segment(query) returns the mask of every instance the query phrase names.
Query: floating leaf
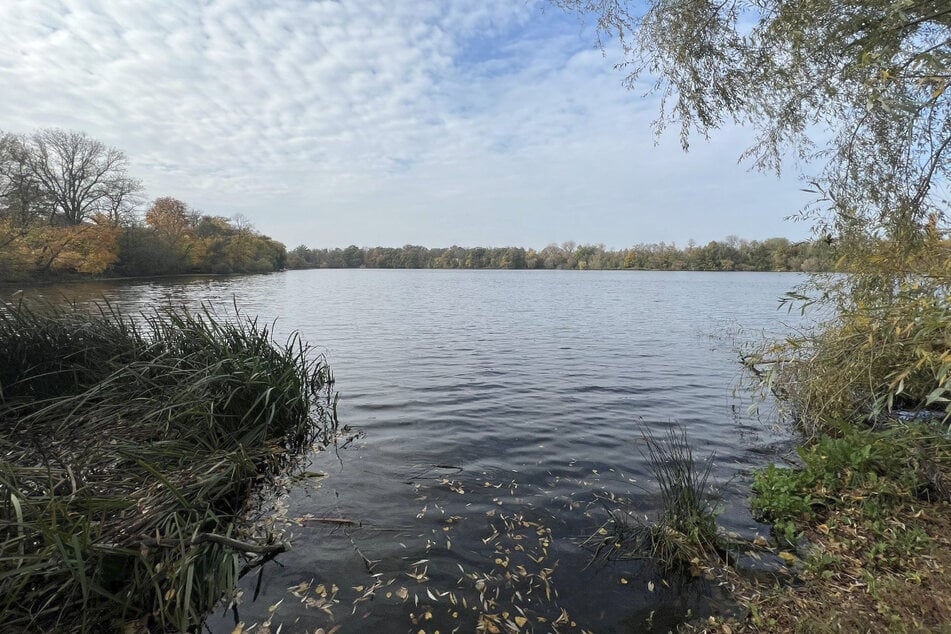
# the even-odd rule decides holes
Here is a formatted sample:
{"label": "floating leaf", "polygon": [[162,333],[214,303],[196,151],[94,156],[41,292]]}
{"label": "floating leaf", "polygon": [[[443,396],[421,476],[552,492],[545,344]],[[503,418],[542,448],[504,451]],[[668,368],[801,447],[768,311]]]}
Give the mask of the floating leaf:
{"label": "floating leaf", "polygon": [[785,562],[790,565],[797,561],[796,556],[791,553],[787,551],[783,551],[778,553],[779,557]]}

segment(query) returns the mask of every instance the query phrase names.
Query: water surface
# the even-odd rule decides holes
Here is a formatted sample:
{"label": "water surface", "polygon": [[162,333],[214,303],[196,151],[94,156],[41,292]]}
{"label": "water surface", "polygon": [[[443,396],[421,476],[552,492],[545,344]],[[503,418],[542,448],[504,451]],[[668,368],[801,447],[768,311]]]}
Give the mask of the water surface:
{"label": "water surface", "polygon": [[[687,610],[713,609],[699,595],[717,594],[702,583],[668,586],[643,562],[591,563],[592,550],[580,544],[606,520],[607,509],[620,507],[642,516],[657,512],[657,497],[641,451],[641,433],[683,424],[700,457],[715,452],[715,477],[726,495],[720,526],[746,534],[760,529],[745,510],[746,473],[774,458],[769,452],[781,438],[748,412],[749,395],[737,386],[741,375],[735,345],[765,332],[782,333],[793,316],[777,309],[777,299],[803,279],[792,274],[541,271],[316,270],[267,275],[71,285],[30,291],[51,297],[65,294],[84,302],[101,296],[125,308],[140,308],[161,303],[235,305],[245,314],[275,322],[280,336],[296,330],[329,360],[338,381],[340,420],[355,430],[337,448],[315,454],[308,469],[328,474],[296,485],[278,501],[281,514],[291,521],[294,549],[243,581],[244,596],[236,617],[248,627],[270,622],[272,631],[309,632],[341,625],[340,631],[473,631],[480,613],[501,624],[539,631],[660,631]],[[231,632],[236,614],[228,610],[209,619],[210,631]],[[327,524],[312,518],[346,518],[360,525]]]}

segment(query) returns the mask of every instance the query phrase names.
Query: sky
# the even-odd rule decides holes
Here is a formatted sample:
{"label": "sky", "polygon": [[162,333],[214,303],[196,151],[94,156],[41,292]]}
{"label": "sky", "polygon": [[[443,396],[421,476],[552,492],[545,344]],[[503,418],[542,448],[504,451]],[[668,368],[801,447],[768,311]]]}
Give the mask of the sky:
{"label": "sky", "polygon": [[618,248],[649,242],[703,243],[733,235],[748,239],[807,237],[808,226],[786,220],[808,201],[795,177],[758,174],[737,160],[753,134],[740,128],[722,129],[709,140],[695,139],[684,154],[675,128],[656,138],[651,126],[659,111],[658,98],[623,88],[622,58],[614,42],[599,49],[592,23],[537,0],[1,0],[0,15],[0,131],[23,133],[48,126],[79,130],[128,154],[130,173],[143,181],[147,197],[172,196],[209,215],[245,215],[260,231],[292,247],[397,246],[541,246],[568,241]]}

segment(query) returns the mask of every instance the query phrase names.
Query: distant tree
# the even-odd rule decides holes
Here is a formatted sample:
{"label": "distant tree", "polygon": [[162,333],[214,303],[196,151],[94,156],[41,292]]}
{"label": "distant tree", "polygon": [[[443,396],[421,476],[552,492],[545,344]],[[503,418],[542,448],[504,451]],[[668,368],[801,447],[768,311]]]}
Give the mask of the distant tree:
{"label": "distant tree", "polygon": [[299,245],[286,255],[286,263],[288,268],[293,269],[298,269],[317,268],[317,264],[315,255],[312,250],[305,245]]}
{"label": "distant tree", "polygon": [[156,198],[145,215],[146,223],[161,234],[175,241],[183,241],[188,238],[194,233],[193,216],[186,204],[180,200],[170,197]]}
{"label": "distant tree", "polygon": [[143,201],[142,194],[144,189],[140,180],[128,176],[123,173],[117,175],[106,184],[106,195],[99,201],[98,212],[94,217],[97,222],[108,224],[114,227],[127,226],[136,221],[136,214]]}
{"label": "distant tree", "polygon": [[[713,242],[699,248],[692,240],[686,249],[678,249],[675,244],[638,244],[631,248],[617,251],[605,249],[604,244],[575,246],[575,242],[567,242],[562,246],[550,245],[538,252],[517,247],[453,247],[428,249],[422,246],[406,245],[401,248],[361,248],[351,245],[344,249],[311,249],[302,245],[280,256],[288,268],[355,268],[530,269],[534,268],[612,270],[627,268],[665,270],[799,270],[799,262],[814,253],[815,258],[810,261],[816,270],[828,270],[833,259],[829,248],[813,252],[817,243],[805,242],[792,246],[783,237],[760,242],[743,240],[731,235],[723,243]],[[225,219],[206,217],[198,224],[198,237],[203,239],[212,234],[223,236],[221,240],[229,240],[234,231]],[[232,262],[228,255],[212,256],[212,251],[205,249],[210,262]],[[263,236],[254,236],[256,248],[260,249],[260,242],[270,240]]]}
{"label": "distant tree", "polygon": [[255,233],[255,227],[249,218],[243,214],[239,213],[233,215],[230,219],[230,225],[237,233]]}
{"label": "distant tree", "polygon": [[487,250],[483,247],[475,247],[468,250],[467,256],[465,262],[465,268],[474,269],[478,269],[485,268],[485,265],[487,257]]}
{"label": "distant tree", "polygon": [[127,174],[125,154],[81,133],[57,129],[42,129],[26,136],[0,132],[0,280],[19,279],[61,273],[99,274],[109,270],[130,275],[155,275],[188,272],[264,272],[285,268],[289,258],[284,245],[258,233],[246,217],[239,214],[230,219],[202,215],[171,196],[154,199],[140,223],[138,211],[143,202],[141,182]]}
{"label": "distant tree", "polygon": [[37,131],[26,139],[26,164],[31,175],[42,189],[49,204],[48,215],[50,224],[79,225],[96,211],[111,208],[110,196],[117,200],[128,197],[124,194],[120,195],[118,190],[141,189],[136,187],[137,182],[126,176],[127,159],[122,151],[110,147],[80,132],[52,128]]}
{"label": "distant tree", "polygon": [[535,250],[530,248],[527,251],[525,255],[525,264],[526,268],[531,269],[536,269],[539,265],[539,258],[538,254]]}
{"label": "distant tree", "polygon": [[508,269],[521,269],[526,268],[526,258],[524,249],[513,247],[503,248],[500,258],[499,268]]}
{"label": "distant tree", "polygon": [[364,262],[364,251],[355,245],[349,245],[344,251],[343,255],[347,268],[358,268],[362,266]]}
{"label": "distant tree", "polygon": [[119,259],[120,240],[121,230],[112,226],[87,223],[79,225],[57,226],[42,226],[34,228],[26,237],[27,242],[31,244],[37,270],[43,273],[63,272],[97,274],[102,273]]}
{"label": "distant tree", "polygon": [[596,269],[601,268],[601,260],[604,250],[604,245],[579,245],[574,250],[573,254],[579,269]]}
{"label": "distant tree", "polygon": [[172,197],[160,197],[155,200],[145,214],[145,222],[154,232],[160,243],[164,245],[164,252],[161,259],[161,272],[183,272],[191,269],[202,255],[194,249],[198,244],[195,233],[197,216],[191,212],[185,203]]}
{"label": "distant tree", "polygon": [[565,268],[567,260],[567,255],[564,249],[554,244],[549,244],[540,251],[538,255],[541,262],[542,267],[546,269],[556,269]]}

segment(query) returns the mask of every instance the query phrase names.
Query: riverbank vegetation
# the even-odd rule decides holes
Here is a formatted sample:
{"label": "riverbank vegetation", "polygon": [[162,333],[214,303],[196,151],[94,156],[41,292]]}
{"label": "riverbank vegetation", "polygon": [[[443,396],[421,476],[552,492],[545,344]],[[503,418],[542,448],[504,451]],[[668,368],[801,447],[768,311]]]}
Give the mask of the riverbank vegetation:
{"label": "riverbank vegetation", "polygon": [[331,372],[295,335],[284,344],[274,343],[269,328],[251,320],[224,320],[209,312],[156,311],[133,320],[105,306],[96,316],[78,308],[35,311],[21,305],[0,309],[0,551],[0,622],[19,631],[119,631],[135,622],[151,631],[190,631],[221,598],[231,592],[241,572],[268,554],[286,549],[275,534],[260,534],[262,528],[242,520],[261,491],[321,434],[330,434],[335,425]]}
{"label": "riverbank vegetation", "polygon": [[399,248],[362,248],[352,245],[344,249],[315,249],[299,246],[288,254],[287,267],[293,269],[320,268],[417,268],[440,269],[537,269],[604,270],[630,269],[647,270],[765,271],[829,271],[833,266],[834,250],[828,241],[822,240],[793,243],[784,238],[774,238],[762,241],[748,241],[731,235],[722,241],[713,241],[702,247],[690,242],[681,249],[674,244],[639,244],[627,249],[609,250],[602,245],[578,245],[572,242],[548,246],[538,251],[519,247],[488,248],[482,247],[465,247],[431,248],[409,245]]}
{"label": "riverbank vegetation", "polygon": [[849,632],[854,631],[922,632],[945,631],[951,620],[951,584],[946,573],[951,567],[951,509],[948,502],[951,483],[951,441],[942,427],[911,421],[876,430],[863,425],[840,425],[836,436],[825,435],[799,449],[799,468],[780,468],[772,465],[755,475],[753,507],[762,520],[775,526],[771,549],[780,554],[800,583],[784,585],[764,584],[725,570],[722,577],[749,611],[746,619],[712,623],[699,628],[710,632],[743,631]]}
{"label": "riverbank vegetation", "polygon": [[230,273],[275,271],[284,268],[285,246],[257,232],[241,215],[231,218],[202,214],[174,198],[160,197],[146,207],[141,182],[129,175],[126,154],[78,132],[56,129],[41,129],[25,136],[0,132],[0,281],[29,280],[93,275],[134,276],[192,273]]}

